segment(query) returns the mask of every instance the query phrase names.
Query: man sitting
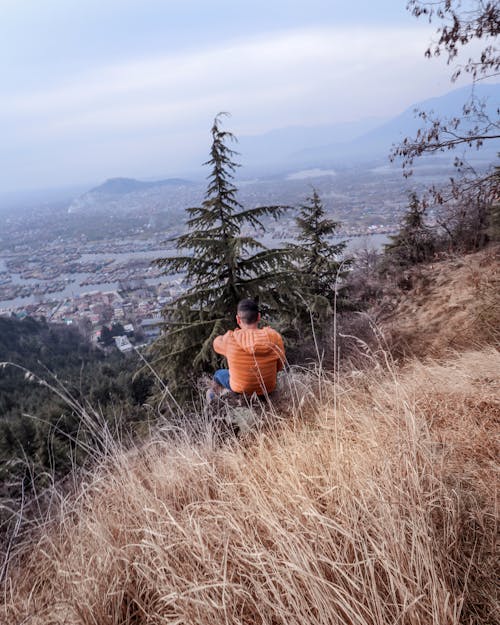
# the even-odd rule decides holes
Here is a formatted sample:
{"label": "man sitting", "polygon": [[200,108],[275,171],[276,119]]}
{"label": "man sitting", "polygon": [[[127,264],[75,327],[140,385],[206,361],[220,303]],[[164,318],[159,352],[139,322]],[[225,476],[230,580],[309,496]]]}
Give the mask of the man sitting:
{"label": "man sitting", "polygon": [[214,375],[214,385],[208,394],[210,400],[225,389],[236,393],[250,395],[254,393],[258,395],[265,395],[275,390],[277,379],[277,372],[283,369],[285,361],[285,351],[281,335],[270,327],[258,328],[261,316],[256,302],[250,299],[244,299],[238,304],[236,319],[238,328],[214,339],[213,347],[216,352],[226,357],[230,369],[218,369]]}

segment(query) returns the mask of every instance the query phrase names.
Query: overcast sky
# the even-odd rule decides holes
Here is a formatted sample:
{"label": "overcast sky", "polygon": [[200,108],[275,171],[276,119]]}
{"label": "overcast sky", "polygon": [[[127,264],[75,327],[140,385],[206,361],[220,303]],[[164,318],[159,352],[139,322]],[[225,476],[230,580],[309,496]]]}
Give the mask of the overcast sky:
{"label": "overcast sky", "polygon": [[441,61],[423,58],[434,29],[405,11],[406,0],[251,0],[0,0],[0,192],[26,188],[43,188],[100,181],[113,176],[149,177],[178,175],[199,165],[199,157],[208,153],[210,124],[215,114],[222,110],[232,112],[228,127],[238,135],[260,133],[278,127],[354,121],[369,117],[392,117],[414,103],[450,91],[450,69]]}

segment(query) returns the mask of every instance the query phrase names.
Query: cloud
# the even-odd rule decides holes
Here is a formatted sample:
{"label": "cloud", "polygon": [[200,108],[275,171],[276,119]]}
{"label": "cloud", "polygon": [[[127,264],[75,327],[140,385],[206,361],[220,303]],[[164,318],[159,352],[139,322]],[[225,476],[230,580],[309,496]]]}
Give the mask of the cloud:
{"label": "cloud", "polygon": [[[170,113],[174,107],[181,114],[187,102],[215,96],[223,95],[238,103],[251,94],[253,100],[265,99],[268,89],[282,88],[284,101],[290,94],[290,84],[305,95],[311,87],[319,87],[318,81],[328,87],[339,81],[351,83],[373,70],[379,78],[387,65],[394,67],[403,64],[422,51],[422,29],[344,29],[340,30],[332,29],[300,31],[228,44],[194,53],[155,57],[97,69],[84,75],[73,77],[55,89],[13,96],[10,105],[1,105],[0,112],[15,111],[22,116],[45,116],[67,122],[97,123],[101,118],[103,122],[119,123],[111,112],[138,109],[140,121],[142,110],[162,116],[164,105]],[[123,112],[120,116],[123,124],[131,121]]]}
{"label": "cloud", "polygon": [[[71,148],[82,151],[82,160],[91,155],[92,140],[107,144],[106,164],[113,160],[113,141],[117,146],[116,163],[124,164],[123,148],[128,136],[135,149],[129,160],[147,155],[149,137],[175,137],[175,141],[182,141],[183,131],[195,140],[203,132],[207,133],[211,119],[220,109],[233,112],[232,127],[237,133],[262,132],[277,126],[356,120],[363,117],[395,114],[416,100],[441,93],[450,88],[441,64],[424,60],[423,53],[430,31],[419,26],[410,28],[321,28],[298,30],[221,44],[195,52],[160,55],[92,69],[86,73],[69,77],[55,88],[14,94],[0,104],[0,122],[7,131],[3,139],[3,149],[15,149],[19,156],[24,146],[35,154],[50,154],[54,164],[54,176],[64,166],[64,152]],[[94,154],[93,169],[98,165],[99,156]],[[170,146],[174,160],[176,147],[172,142]]]}

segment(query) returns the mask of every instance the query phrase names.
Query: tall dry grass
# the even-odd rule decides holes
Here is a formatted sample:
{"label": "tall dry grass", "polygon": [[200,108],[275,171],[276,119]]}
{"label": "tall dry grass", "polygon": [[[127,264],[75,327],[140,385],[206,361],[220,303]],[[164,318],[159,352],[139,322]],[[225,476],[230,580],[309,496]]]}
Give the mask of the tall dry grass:
{"label": "tall dry grass", "polygon": [[385,336],[392,354],[400,356],[441,357],[451,352],[478,349],[490,345],[500,346],[500,244],[495,244],[474,254],[449,258],[441,262],[417,267],[412,271],[413,288],[409,291],[402,290],[393,294],[394,299],[390,302],[382,300],[375,305],[372,312]]}
{"label": "tall dry grass", "polygon": [[498,622],[499,614],[495,583],[496,489],[497,467],[493,433],[498,411],[500,356],[494,350],[466,354],[447,363],[414,364],[402,372],[378,366],[371,373],[355,372],[334,383],[324,375],[296,374],[288,388],[282,390],[280,406],[257,415],[262,425],[240,440],[217,441],[208,428],[198,444],[156,434],[148,444],[129,452],[117,452],[83,480],[76,493],[59,499],[57,516],[43,524],[11,564],[3,590],[0,620],[7,624],[155,625],[160,624],[288,624],[415,625]]}

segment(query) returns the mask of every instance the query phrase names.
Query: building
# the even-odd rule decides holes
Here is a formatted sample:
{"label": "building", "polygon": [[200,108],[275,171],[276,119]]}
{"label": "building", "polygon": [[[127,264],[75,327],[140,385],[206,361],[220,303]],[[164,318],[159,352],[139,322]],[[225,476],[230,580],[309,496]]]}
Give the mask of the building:
{"label": "building", "polygon": [[129,340],[127,336],[123,335],[124,336],[118,336],[114,337],[115,343],[117,347],[122,353],[126,353],[132,351],[133,347]]}
{"label": "building", "polygon": [[147,319],[143,319],[141,323],[141,328],[144,334],[147,339],[153,339],[157,337],[161,334],[161,328],[164,323],[164,319],[160,318]]}

